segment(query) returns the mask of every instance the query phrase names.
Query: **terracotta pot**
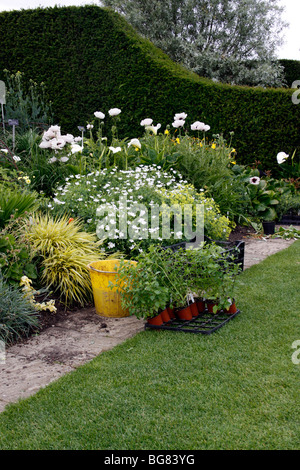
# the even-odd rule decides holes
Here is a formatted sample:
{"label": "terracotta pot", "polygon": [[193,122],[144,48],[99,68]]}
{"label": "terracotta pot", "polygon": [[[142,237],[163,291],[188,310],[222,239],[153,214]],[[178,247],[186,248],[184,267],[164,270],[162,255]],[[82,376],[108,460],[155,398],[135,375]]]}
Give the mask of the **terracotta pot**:
{"label": "terracotta pot", "polygon": [[161,314],[159,314],[153,317],[149,318],[148,318],[147,322],[150,324],[154,325],[159,326],[163,324],[163,322]]}
{"label": "terracotta pot", "polygon": [[205,302],[203,301],[197,301],[196,303],[199,314],[200,313],[204,312],[205,308]]}
{"label": "terracotta pot", "polygon": [[217,304],[212,302],[208,302],[207,304],[208,312],[210,313],[214,313],[213,308],[216,304],[217,306]]}
{"label": "terracotta pot", "polygon": [[195,302],[191,304],[190,303],[190,307],[192,314],[193,318],[194,317],[198,316],[199,313],[198,308],[196,303]]}
{"label": "terracotta pot", "polygon": [[171,319],[174,318],[175,318],[174,309],[169,307],[168,305],[167,310]]}
{"label": "terracotta pot", "polygon": [[192,312],[190,308],[190,306],[186,306],[188,307],[185,307],[176,311],[176,314],[179,319],[184,320],[191,320],[193,317]]}
{"label": "terracotta pot", "polygon": [[235,314],[237,311],[236,303],[234,301],[227,310],[228,314]]}
{"label": "terracotta pot", "polygon": [[170,320],[171,319],[168,311],[167,308],[165,310],[161,312],[162,321],[165,323],[165,322],[169,322]]}

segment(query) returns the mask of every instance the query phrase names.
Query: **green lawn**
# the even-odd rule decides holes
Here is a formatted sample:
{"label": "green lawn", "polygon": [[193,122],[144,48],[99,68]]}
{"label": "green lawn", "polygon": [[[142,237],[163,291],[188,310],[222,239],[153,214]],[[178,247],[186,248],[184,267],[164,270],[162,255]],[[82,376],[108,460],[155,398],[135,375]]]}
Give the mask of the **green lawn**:
{"label": "green lawn", "polygon": [[299,317],[300,293],[299,287],[300,241],[285,250],[270,257],[260,264],[252,267],[239,276],[236,295],[241,314],[211,336],[151,330],[144,331],[55,382],[30,398],[9,406],[0,416],[0,449],[66,449],[151,450],[244,449],[299,449],[299,385],[300,365],[292,363],[292,343],[300,338]]}

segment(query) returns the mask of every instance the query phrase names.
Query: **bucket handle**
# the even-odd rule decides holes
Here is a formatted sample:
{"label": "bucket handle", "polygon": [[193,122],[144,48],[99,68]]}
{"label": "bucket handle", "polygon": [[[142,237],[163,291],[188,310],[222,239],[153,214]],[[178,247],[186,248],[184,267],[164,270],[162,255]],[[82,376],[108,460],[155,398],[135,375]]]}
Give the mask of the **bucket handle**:
{"label": "bucket handle", "polygon": [[99,273],[105,273],[112,274],[116,274],[116,272],[102,271],[97,269],[90,265],[86,266],[91,270]]}

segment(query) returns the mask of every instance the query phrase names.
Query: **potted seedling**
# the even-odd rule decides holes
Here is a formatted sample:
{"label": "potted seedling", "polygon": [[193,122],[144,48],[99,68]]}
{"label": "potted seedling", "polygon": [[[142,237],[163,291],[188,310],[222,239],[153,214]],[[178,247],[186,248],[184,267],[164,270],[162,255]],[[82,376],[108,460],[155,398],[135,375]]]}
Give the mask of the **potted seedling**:
{"label": "potted seedling", "polygon": [[170,320],[166,307],[170,301],[170,293],[169,286],[164,283],[165,275],[160,266],[155,263],[155,248],[151,245],[149,250],[140,254],[136,259],[137,263],[136,266],[126,263],[122,259],[119,265],[115,283],[112,287],[116,287],[121,297],[122,308],[127,309],[130,315],[134,315],[138,318],[144,318],[150,323],[160,325],[164,322]]}

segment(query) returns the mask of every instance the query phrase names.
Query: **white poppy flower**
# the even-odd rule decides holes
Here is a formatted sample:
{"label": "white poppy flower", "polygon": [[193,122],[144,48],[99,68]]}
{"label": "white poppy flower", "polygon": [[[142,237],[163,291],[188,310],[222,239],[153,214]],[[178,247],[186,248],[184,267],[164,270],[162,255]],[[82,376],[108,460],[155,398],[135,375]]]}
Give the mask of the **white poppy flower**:
{"label": "white poppy flower", "polygon": [[63,163],[67,162],[69,159],[68,157],[61,157],[60,161]]}
{"label": "white poppy flower", "polygon": [[119,115],[121,112],[122,111],[118,108],[113,108],[108,111],[108,112],[111,117]]}
{"label": "white poppy flower", "polygon": [[60,126],[56,125],[52,125],[51,127],[50,125],[49,131],[56,132],[54,133],[60,132],[60,128],[61,130]]}
{"label": "white poppy flower", "polygon": [[65,134],[67,135],[62,135],[61,138],[67,143],[72,143],[74,140],[74,136],[71,134]]}
{"label": "white poppy flower", "polygon": [[289,156],[289,155],[284,152],[279,152],[277,155],[277,160],[278,164],[281,164],[286,161]]}
{"label": "white poppy flower", "polygon": [[142,120],[140,124],[142,126],[151,126],[153,122],[153,120],[149,118],[145,118],[147,119]]}
{"label": "white poppy flower", "polygon": [[103,112],[97,111],[95,112],[94,113],[95,117],[99,118],[97,119],[102,119],[102,121],[105,117],[105,114],[101,113]]}
{"label": "white poppy flower", "polygon": [[205,131],[203,132],[206,132],[210,130],[210,126],[209,125],[205,125],[203,130]]}
{"label": "white poppy flower", "polygon": [[185,120],[187,116],[187,114],[183,112],[184,113],[181,113],[175,114],[174,119],[174,121],[181,120]]}
{"label": "white poppy flower", "polygon": [[15,162],[17,162],[21,160],[22,159],[18,156],[15,155],[12,157]]}
{"label": "white poppy flower", "polygon": [[176,128],[183,127],[183,126],[185,123],[185,121],[183,120],[175,120],[172,124],[173,127]]}
{"label": "white poppy flower", "polygon": [[57,158],[55,157],[53,157],[49,159],[49,163],[53,163],[57,161]]}
{"label": "white poppy flower", "polygon": [[251,177],[249,180],[251,184],[256,185],[258,185],[260,182],[260,178],[258,177]]}
{"label": "white poppy flower", "polygon": [[51,141],[43,140],[39,145],[40,148],[51,148]]}
{"label": "white poppy flower", "polygon": [[56,137],[56,133],[54,132],[50,129],[48,129],[48,130],[44,132],[43,136],[43,140],[46,140],[47,141],[51,139]]}
{"label": "white poppy flower", "polygon": [[191,125],[191,130],[203,131],[205,126],[206,125],[202,122],[197,121],[195,122]]}
{"label": "white poppy flower", "polygon": [[64,139],[60,138],[55,138],[51,140],[51,148],[55,150],[59,150],[64,147],[65,143],[66,143]]}
{"label": "white poppy flower", "polygon": [[72,154],[77,153],[82,151],[82,147],[79,145],[74,143],[74,144],[71,145],[71,150]]}

